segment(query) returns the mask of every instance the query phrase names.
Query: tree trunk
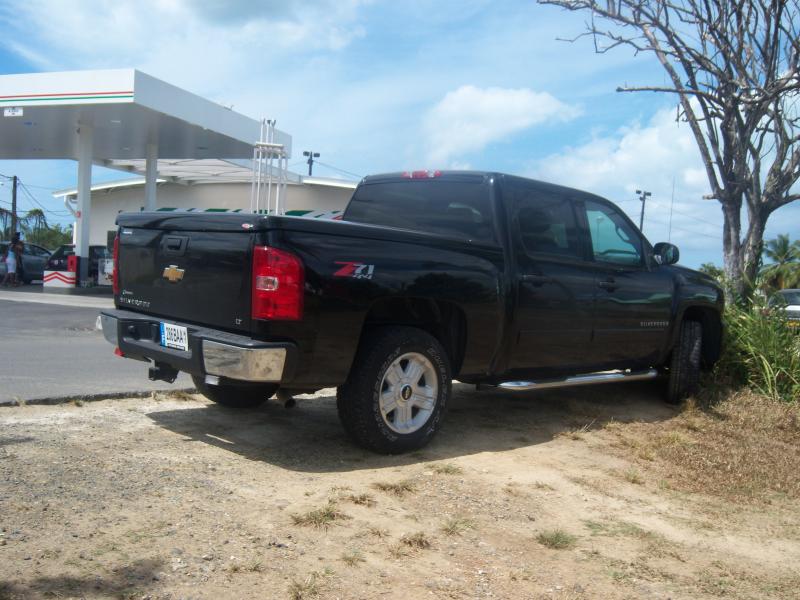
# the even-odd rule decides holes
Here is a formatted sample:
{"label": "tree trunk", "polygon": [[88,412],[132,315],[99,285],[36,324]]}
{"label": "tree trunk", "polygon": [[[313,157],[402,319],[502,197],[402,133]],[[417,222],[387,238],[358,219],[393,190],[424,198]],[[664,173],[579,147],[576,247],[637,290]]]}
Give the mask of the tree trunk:
{"label": "tree trunk", "polygon": [[740,202],[722,202],[723,218],[723,266],[726,284],[726,290],[728,294],[740,295],[742,291],[740,287],[742,268],[740,248],[741,249],[740,235],[741,229]]}
{"label": "tree trunk", "polygon": [[763,206],[759,206],[757,210],[750,209],[748,217],[749,221],[748,231],[740,249],[741,259],[741,298],[749,301],[756,284],[756,280],[761,264],[761,256],[763,248],[763,236],[769,212]]}

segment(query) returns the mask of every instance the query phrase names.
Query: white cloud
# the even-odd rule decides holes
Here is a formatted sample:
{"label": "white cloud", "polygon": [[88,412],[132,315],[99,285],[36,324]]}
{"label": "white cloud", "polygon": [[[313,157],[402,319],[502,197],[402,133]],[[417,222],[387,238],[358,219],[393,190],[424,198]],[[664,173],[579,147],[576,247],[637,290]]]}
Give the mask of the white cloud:
{"label": "white cloud", "polygon": [[6,36],[6,44],[41,68],[51,69],[54,61],[43,56],[38,48],[48,48],[47,54],[56,57],[62,68],[95,68],[135,66],[163,77],[183,80],[184,84],[201,85],[210,78],[227,79],[232,75],[240,81],[258,64],[274,63],[292,51],[339,50],[364,33],[358,10],[365,0],[322,0],[303,2],[208,2],[196,0],[140,0],[136,3],[68,2],[57,0],[28,0],[0,10],[0,21],[13,36]]}
{"label": "white cloud", "polygon": [[526,88],[514,89],[493,87],[479,88],[472,85],[465,85],[448,93],[430,110],[425,119],[424,129],[428,139],[429,148],[428,157],[433,162],[444,162],[456,157],[480,150],[490,144],[507,138],[513,134],[547,121],[565,121],[573,118],[579,114],[579,110],[563,103],[548,93],[536,92]]}

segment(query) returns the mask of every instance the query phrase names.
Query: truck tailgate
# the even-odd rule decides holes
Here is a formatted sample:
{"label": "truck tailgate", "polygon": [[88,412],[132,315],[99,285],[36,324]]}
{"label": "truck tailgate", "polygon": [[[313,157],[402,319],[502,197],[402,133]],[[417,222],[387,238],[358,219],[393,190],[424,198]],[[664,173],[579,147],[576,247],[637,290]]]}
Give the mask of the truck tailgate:
{"label": "truck tailgate", "polygon": [[251,324],[250,309],[250,281],[252,234],[242,229],[231,231],[188,230],[184,228],[145,228],[131,227],[121,223],[119,234],[119,307],[148,314],[211,326],[226,330],[248,332]]}

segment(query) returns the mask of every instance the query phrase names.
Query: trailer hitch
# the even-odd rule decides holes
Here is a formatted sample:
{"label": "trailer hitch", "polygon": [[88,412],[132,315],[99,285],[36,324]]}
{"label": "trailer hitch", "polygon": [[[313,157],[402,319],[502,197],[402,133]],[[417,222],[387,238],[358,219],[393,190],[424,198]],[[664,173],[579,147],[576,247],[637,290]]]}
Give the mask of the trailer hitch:
{"label": "trailer hitch", "polygon": [[168,383],[173,383],[177,377],[179,372],[167,364],[156,362],[153,366],[148,369],[148,376],[151,381],[164,381]]}

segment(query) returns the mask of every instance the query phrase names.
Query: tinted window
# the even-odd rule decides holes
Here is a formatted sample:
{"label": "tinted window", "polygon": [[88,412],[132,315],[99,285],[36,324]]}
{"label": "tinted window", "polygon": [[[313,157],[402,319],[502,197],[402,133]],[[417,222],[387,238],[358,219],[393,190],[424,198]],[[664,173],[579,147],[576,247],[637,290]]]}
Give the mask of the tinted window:
{"label": "tinted window", "polygon": [[624,218],[620,213],[609,206],[591,201],[585,201],[587,224],[590,234],[594,259],[599,262],[629,265],[642,265],[641,239],[636,231]]}
{"label": "tinted window", "polygon": [[407,229],[486,242],[494,241],[493,223],[488,185],[482,182],[468,182],[434,179],[364,184],[357,189],[342,219],[348,221]]}
{"label": "tinted window", "polygon": [[51,256],[52,259],[62,259],[69,255],[75,254],[71,245],[61,245]]}
{"label": "tinted window", "polygon": [[568,197],[555,192],[539,190],[521,185],[512,187],[511,193],[514,198],[521,242],[526,251],[530,253],[559,255],[580,258],[577,228],[571,201]]}

